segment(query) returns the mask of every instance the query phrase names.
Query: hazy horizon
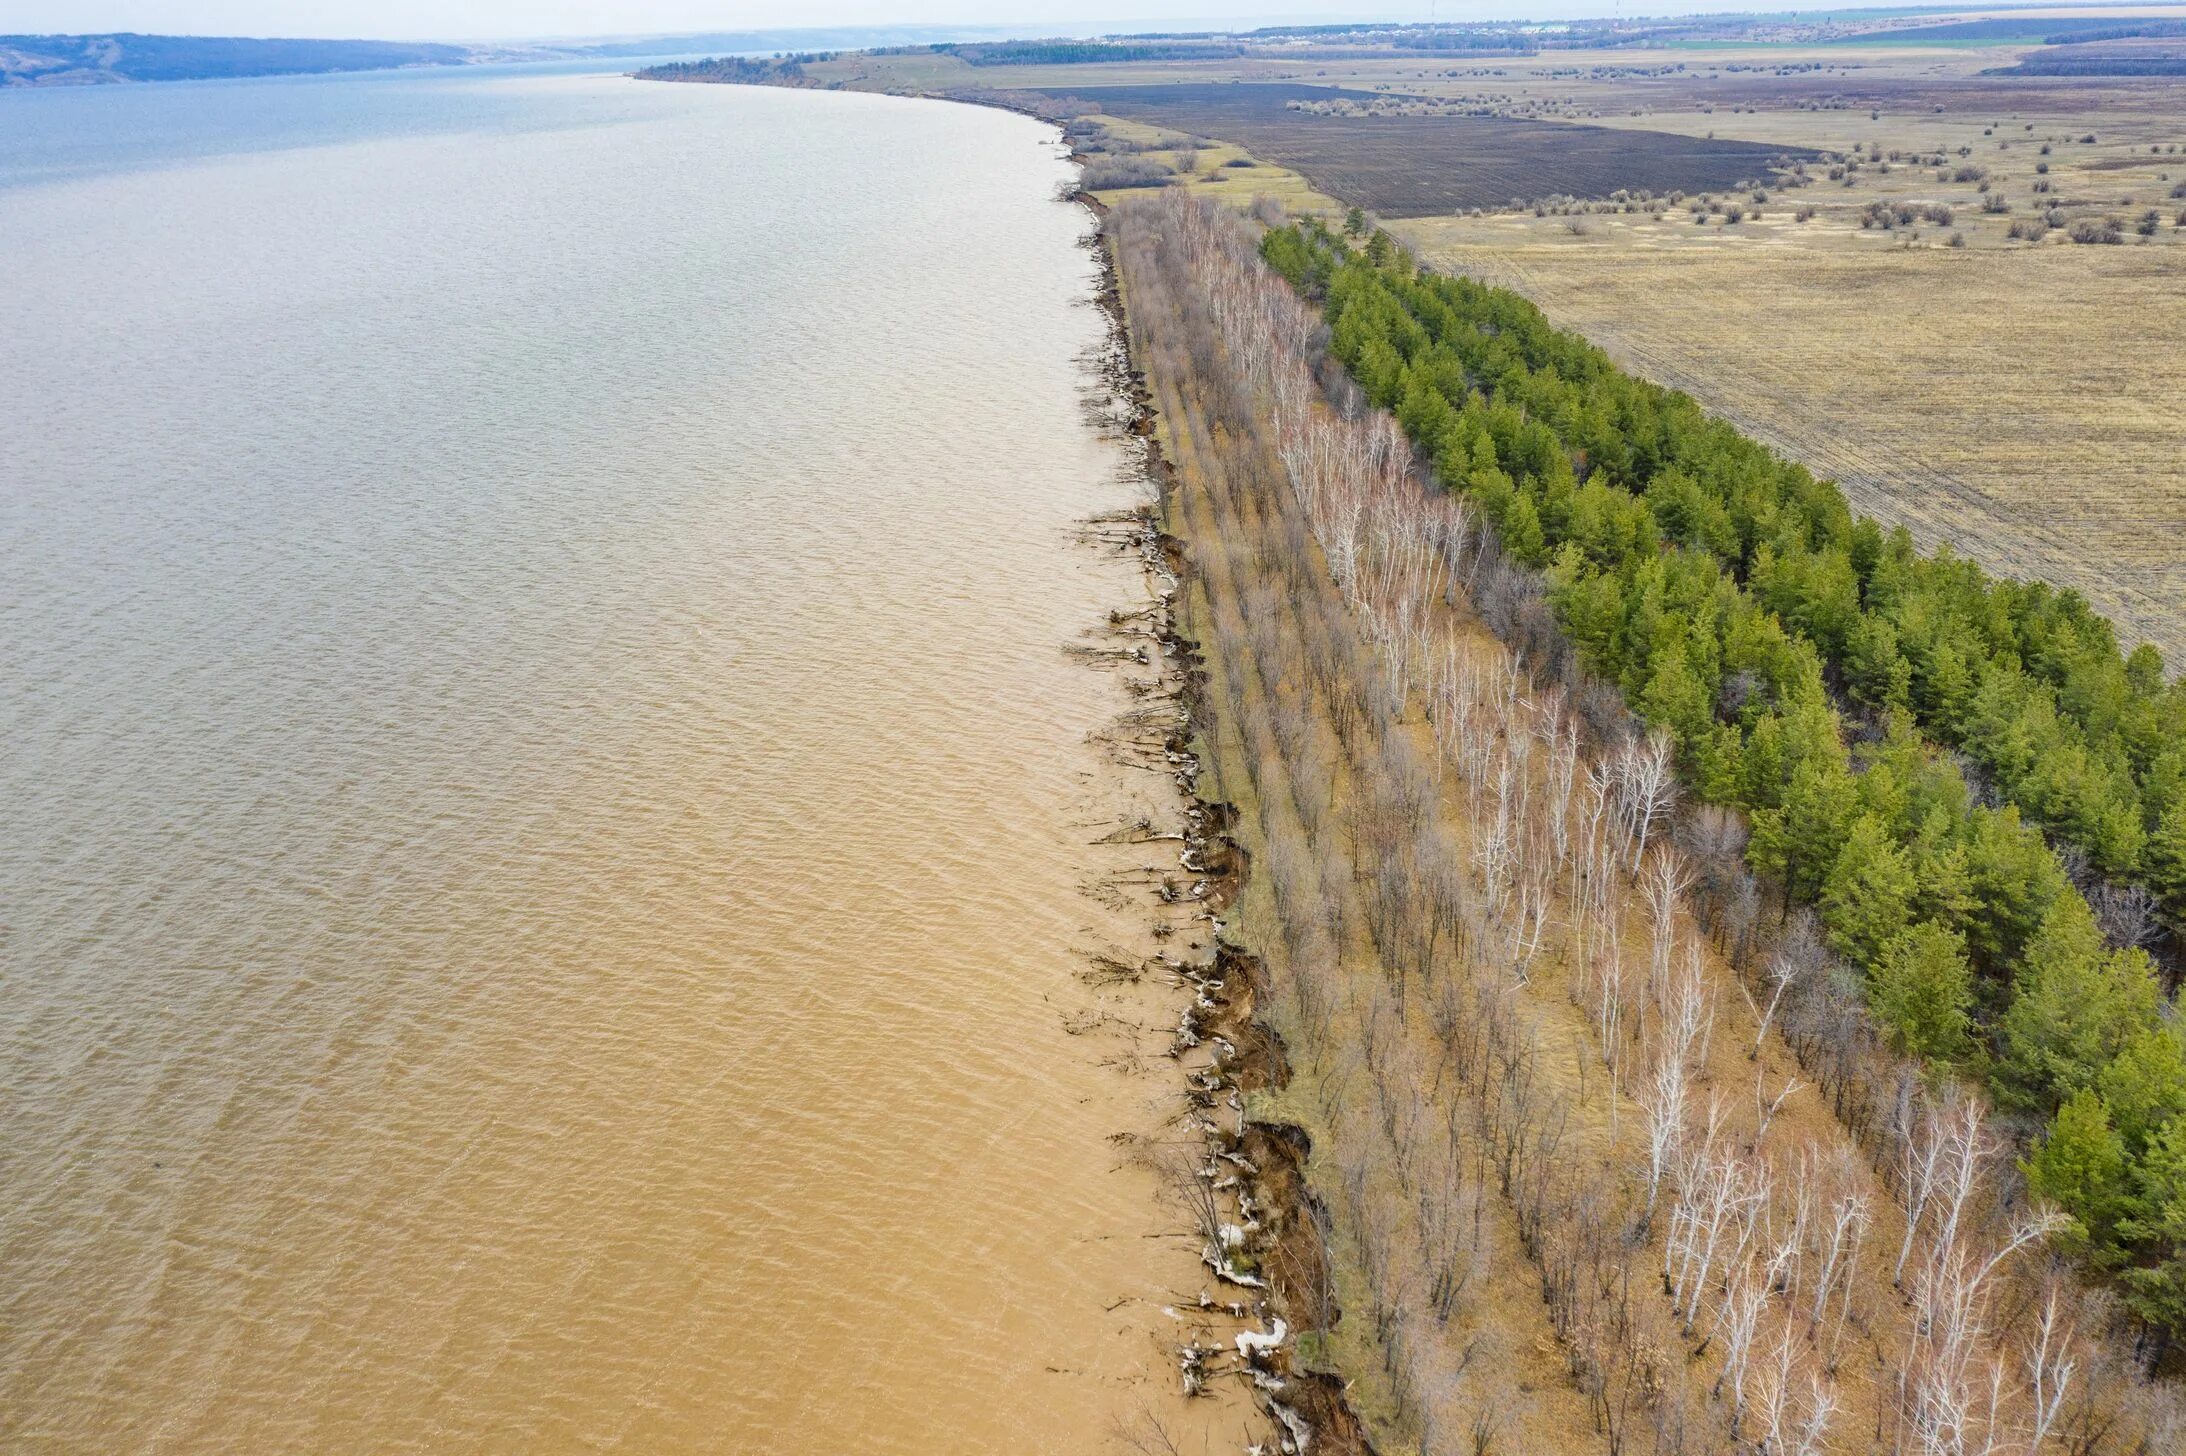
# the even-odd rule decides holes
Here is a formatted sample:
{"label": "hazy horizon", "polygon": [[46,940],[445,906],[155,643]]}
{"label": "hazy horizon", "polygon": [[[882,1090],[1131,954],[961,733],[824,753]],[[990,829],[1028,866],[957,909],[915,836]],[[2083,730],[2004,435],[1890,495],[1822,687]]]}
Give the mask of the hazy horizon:
{"label": "hazy horizon", "polygon": [[[813,30],[891,26],[996,26],[1033,33],[1111,28],[1192,28],[1378,20],[1395,22],[1589,18],[1626,13],[1619,0],[1512,0],[1508,3],[1369,4],[1349,0],[1294,10],[1222,0],[1191,0],[1189,13],[1132,0],[1093,6],[1037,0],[936,0],[931,12],[909,14],[883,0],[769,0],[725,6],[710,0],[640,0],[625,5],[593,0],[382,0],[336,0],[306,7],[278,0],[115,0],[90,6],[79,0],[0,0],[0,34],[132,32],[175,35],[463,41],[542,40],[771,29]],[[1657,12],[1663,15],[1701,14],[1749,9],[1730,0],[1682,0]]]}

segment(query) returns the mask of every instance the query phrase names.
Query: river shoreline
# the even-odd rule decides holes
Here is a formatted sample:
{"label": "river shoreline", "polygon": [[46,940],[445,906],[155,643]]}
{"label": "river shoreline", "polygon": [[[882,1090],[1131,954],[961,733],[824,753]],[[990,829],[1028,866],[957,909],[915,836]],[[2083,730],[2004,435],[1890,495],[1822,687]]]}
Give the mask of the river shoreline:
{"label": "river shoreline", "polygon": [[[1254,1273],[1238,1269],[1212,1246],[1204,1258],[1211,1271],[1251,1297],[1254,1326],[1235,1340],[1235,1358],[1218,1364],[1188,1345],[1180,1355],[1188,1389],[1216,1374],[1233,1374],[1247,1381],[1284,1451],[1372,1452],[1336,1374],[1304,1366],[1294,1332],[1333,1324],[1322,1230],[1326,1220],[1304,1176],[1310,1142],[1302,1128],[1253,1116],[1253,1096],[1283,1089],[1291,1075],[1281,1036],[1258,1013],[1268,987],[1264,962],[1229,936],[1223,920],[1251,872],[1250,857],[1235,835],[1239,811],[1210,786],[1222,782],[1202,641],[1186,606],[1194,573],[1191,544],[1177,508],[1175,467],[1162,449],[1159,417],[1147,381],[1114,248],[1103,232],[1099,302],[1111,321],[1123,371],[1114,386],[1130,407],[1129,430],[1143,441],[1143,466],[1157,503],[1141,513],[1142,557],[1156,596],[1155,631],[1178,723],[1165,742],[1187,826],[1179,864],[1199,877],[1192,888],[1214,930],[1211,947],[1195,961],[1175,968],[1195,993],[1184,1012],[1172,1051],[1183,1068],[1202,1148],[1197,1171],[1223,1202]],[[1103,220],[1109,209],[1082,190],[1073,198]]]}
{"label": "river shoreline", "polygon": [[[1136,558],[1146,589],[1142,605],[1112,610],[1104,630],[1070,651],[1098,667],[1123,669],[1134,704],[1105,732],[1116,761],[1158,774],[1167,786],[1154,815],[1119,825],[1111,842],[1175,845],[1174,867],[1156,873],[1149,865],[1109,883],[1148,908],[1146,952],[1097,957],[1084,978],[1102,991],[1087,1025],[1165,1017],[1159,1052],[1138,1062],[1142,1079],[1163,1084],[1162,1107],[1176,1109],[1152,1131],[1117,1135],[1159,1182],[1151,1212],[1181,1214],[1207,1284],[1153,1313],[1147,1322],[1165,1349],[1150,1374],[1184,1399],[1118,1415],[1116,1437],[1146,1450],[1169,1449],[1179,1433],[1198,1433],[1180,1449],[1225,1449],[1249,1423],[1258,1451],[1359,1453],[1373,1450],[1333,1371],[1312,1368],[1297,1346],[1297,1331],[1326,1328],[1336,1320],[1321,1232],[1327,1220],[1304,1176],[1309,1141],[1301,1128],[1252,1116],[1252,1098],[1281,1090],[1290,1077],[1283,1041],[1259,1015],[1268,994],[1265,966],[1226,932],[1225,921],[1251,871],[1236,835],[1238,810],[1208,786],[1220,780],[1201,642],[1186,605],[1196,568],[1175,501],[1175,470],[1165,452],[1117,258],[1103,227],[1110,209],[1073,179],[1057,196],[1085,208],[1095,229],[1087,239],[1098,268],[1092,295],[1106,322],[1099,383],[1135,453],[1134,472],[1152,499],[1083,523],[1089,543]],[[1071,113],[1038,93],[969,92],[915,97],[1014,112],[1053,127]]]}

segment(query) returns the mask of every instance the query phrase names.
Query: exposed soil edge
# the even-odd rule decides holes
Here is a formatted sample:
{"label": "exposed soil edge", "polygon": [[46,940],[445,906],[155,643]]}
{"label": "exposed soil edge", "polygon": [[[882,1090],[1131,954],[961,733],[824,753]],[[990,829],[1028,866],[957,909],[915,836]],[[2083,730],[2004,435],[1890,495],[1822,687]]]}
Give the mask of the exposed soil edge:
{"label": "exposed soil edge", "polygon": [[[1292,1329],[1330,1329],[1341,1317],[1327,1280],[1326,1209],[1305,1178],[1311,1139],[1302,1127],[1241,1117],[1234,1134],[1209,1121],[1209,1156],[1237,1170],[1240,1203],[1258,1217],[1256,1260],[1275,1304]],[[1220,1047],[1212,1086],[1193,1085],[1196,1097],[1281,1089],[1290,1081],[1290,1063],[1280,1034],[1255,1014],[1269,975],[1260,958],[1221,937],[1218,920],[1213,961],[1188,975],[1200,989],[1183,1027]],[[1298,1367],[1294,1343],[1286,1341],[1259,1363],[1270,1379],[1255,1382],[1257,1400],[1286,1435],[1330,1456],[1377,1456],[1366,1428],[1347,1402],[1344,1383],[1332,1374]],[[1250,871],[1249,855],[1231,834],[1239,811],[1200,790],[1201,767],[1187,726],[1178,728],[1165,746],[1191,805],[1186,824],[1186,859],[1203,867],[1201,901],[1215,915],[1235,902]],[[1179,587],[1161,598],[1155,625],[1163,654],[1174,668],[1186,725],[1212,712],[1201,648],[1179,626],[1175,607],[1192,569],[1186,543],[1160,530],[1152,507],[1140,513],[1150,554]],[[1134,356],[1113,252],[1103,241],[1098,299],[1118,338],[1123,371],[1116,390],[1130,407],[1126,428],[1145,441],[1145,470],[1165,504],[1174,488],[1174,468],[1158,448],[1152,398]],[[1073,197],[1100,218],[1108,210],[1081,190]]]}

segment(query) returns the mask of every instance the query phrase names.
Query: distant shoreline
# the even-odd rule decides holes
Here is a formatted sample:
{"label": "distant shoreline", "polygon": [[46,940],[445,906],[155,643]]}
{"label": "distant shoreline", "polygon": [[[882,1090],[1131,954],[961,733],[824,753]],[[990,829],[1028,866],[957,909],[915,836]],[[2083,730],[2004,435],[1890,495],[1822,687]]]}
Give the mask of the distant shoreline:
{"label": "distant shoreline", "polygon": [[655,58],[674,55],[743,55],[985,40],[1017,34],[1011,27],[901,25],[725,31],[653,36],[476,43],[263,37],[212,37],[130,33],[0,34],[0,88],[81,86],[154,81],[236,79],[485,64]]}
{"label": "distant shoreline", "polygon": [[485,57],[473,46],[375,41],[185,37],[113,33],[78,35],[0,35],[0,83],[10,87],[80,86],[168,80],[233,79],[262,76],[335,73],[468,64]]}

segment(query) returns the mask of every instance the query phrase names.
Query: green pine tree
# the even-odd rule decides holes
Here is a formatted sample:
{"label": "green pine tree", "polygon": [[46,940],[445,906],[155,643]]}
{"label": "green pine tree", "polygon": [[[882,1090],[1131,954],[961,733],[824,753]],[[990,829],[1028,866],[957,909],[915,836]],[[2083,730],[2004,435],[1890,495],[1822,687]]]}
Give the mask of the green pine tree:
{"label": "green pine tree", "polygon": [[1876,1015],[1898,1050],[1916,1056],[1956,1062],[1969,1058],[1975,1047],[1971,1009],[1973,1002],[1972,974],[1961,938],[1935,922],[1921,922],[1895,937],[1875,960],[1869,974],[1869,997]]}
{"label": "green pine tree", "polygon": [[2015,980],[2014,997],[2001,1022],[2000,1090],[2008,1100],[2025,1107],[2053,1108],[2076,1091],[2092,1086],[2101,1072],[2137,1035],[2155,1025],[2160,997],[2154,970],[2145,953],[2135,950],[2110,953],[2085,901],[2075,894],[2064,897],[2047,917],[2029,945]]}
{"label": "green pine tree", "polygon": [[2102,1097],[2085,1088],[2064,1101],[2041,1145],[2022,1167],[2032,1191],[2055,1202],[2074,1221],[2066,1242],[2083,1250],[2115,1248],[2115,1224],[2127,1211],[2129,1188],[2124,1144],[2112,1125]]}
{"label": "green pine tree", "polygon": [[2168,1329],[2186,1328],[2186,1118],[2174,1118],[2157,1133],[2135,1169],[2136,1207],[2132,1215],[2120,1222],[2119,1237],[2138,1243],[2143,1257],[2154,1257],[2153,1266],[2126,1270],[2121,1276],[2127,1288],[2127,1305],[2140,1317]]}
{"label": "green pine tree", "polygon": [[2166,1021],[2135,1034],[2098,1076],[2096,1086],[2127,1149],[2138,1152],[2167,1122],[2186,1113],[2186,1040],[2177,1021]]}
{"label": "green pine tree", "polygon": [[1884,949],[1908,929],[1917,886],[1907,855],[1890,838],[1880,819],[1870,812],[1856,819],[1823,885],[1820,910],[1834,949],[1857,966],[1876,965]]}
{"label": "green pine tree", "polygon": [[1815,754],[1800,761],[1785,789],[1781,808],[1756,812],[1747,857],[1757,870],[1780,877],[1790,898],[1812,899],[1820,892],[1824,878],[1840,854],[1858,808],[1857,787],[1840,755]]}
{"label": "green pine tree", "polygon": [[2186,937],[2186,791],[2176,795],[2162,813],[2142,850],[2142,860],[2149,889],[2157,896],[2161,915],[2176,933]]}

